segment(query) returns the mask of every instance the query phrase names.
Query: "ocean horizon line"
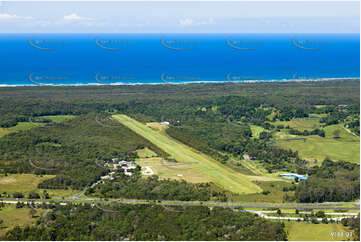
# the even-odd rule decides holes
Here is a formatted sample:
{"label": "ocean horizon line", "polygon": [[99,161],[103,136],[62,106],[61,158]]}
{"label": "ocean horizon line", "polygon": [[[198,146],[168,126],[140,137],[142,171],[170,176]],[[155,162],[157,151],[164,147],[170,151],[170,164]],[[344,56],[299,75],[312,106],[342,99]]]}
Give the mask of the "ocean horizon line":
{"label": "ocean horizon line", "polygon": [[108,83],[110,84],[102,83],[87,83],[59,84],[13,84],[15,85],[7,84],[0,84],[0,88],[7,87],[37,87],[41,86],[52,87],[66,87],[64,86],[70,87],[75,86],[73,87],[82,86],[123,86],[154,85],[178,85],[199,84],[203,83],[206,84],[210,84],[241,83],[270,83],[268,82],[275,83],[291,83],[314,82],[323,81],[346,80],[360,80],[360,77],[353,77],[333,78],[322,78],[300,79],[284,79],[258,80],[222,81],[195,81],[173,82],[148,82],[126,83]]}
{"label": "ocean horizon line", "polygon": [[4,32],[0,32],[0,35],[5,34],[21,35],[22,34],[74,34],[78,35],[87,34],[137,34],[141,35],[152,34],[160,34],[158,35],[167,34],[180,34],[189,35],[218,34],[222,35],[229,34],[290,34],[288,35],[297,34],[316,34],[325,35],[329,34],[340,35],[345,35],[349,34],[356,35],[360,35],[360,32],[335,33],[329,32],[322,33],[314,32],[291,32],[287,33],[281,32],[264,32],[260,33],[250,32],[229,32],[221,33],[213,32],[197,33],[169,32],[165,33],[157,32],[149,32],[145,33],[133,32],[113,33],[115,32],[86,32],[82,33],[76,32],[26,32],[20,33]]}

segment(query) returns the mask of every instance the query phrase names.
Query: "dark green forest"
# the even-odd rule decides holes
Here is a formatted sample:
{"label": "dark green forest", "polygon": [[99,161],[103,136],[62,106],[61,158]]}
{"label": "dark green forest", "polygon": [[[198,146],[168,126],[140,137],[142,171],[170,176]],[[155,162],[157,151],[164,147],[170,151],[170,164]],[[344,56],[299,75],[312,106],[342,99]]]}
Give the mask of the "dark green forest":
{"label": "dark green forest", "polygon": [[[17,87],[0,89],[0,127],[11,127],[21,121],[44,122],[45,126],[9,134],[0,138],[0,169],[2,173],[19,173],[56,174],[55,178],[42,182],[38,188],[66,188],[81,189],[97,181],[107,171],[102,167],[97,166],[96,161],[108,160],[114,157],[130,160],[137,158],[136,150],[147,147],[166,159],[167,154],[157,147],[112,119],[110,115],[114,113],[124,113],[142,122],[157,121],[169,121],[171,126],[167,129],[168,135],[211,156],[227,166],[231,157],[241,158],[245,153],[260,161],[268,172],[287,171],[303,174],[307,172],[307,162],[299,157],[297,152],[276,147],[272,142],[272,132],[278,128],[269,123],[272,110],[277,112],[272,120],[289,120],[296,117],[307,117],[311,113],[321,113],[327,115],[321,122],[323,126],[343,122],[357,133],[359,126],[359,80],[339,80],[301,83],[234,83],[170,85],[57,87]],[[78,117],[61,123],[56,123],[42,119],[45,115],[72,114]],[[103,187],[102,193],[115,197],[126,194],[136,197],[140,195],[120,190],[112,193]],[[265,129],[258,138],[252,137],[250,124],[261,126]],[[190,185],[180,189],[184,192],[194,188]],[[309,132],[322,136],[322,129]],[[139,187],[143,182],[141,179],[132,184]],[[202,191],[197,197],[203,197],[210,191]],[[326,105],[316,110],[314,105]],[[340,111],[340,104],[348,106]],[[172,185],[168,186],[183,186],[182,184]],[[348,181],[342,179],[341,184]]]}
{"label": "dark green forest", "polygon": [[267,221],[253,214],[240,211],[235,213],[230,209],[216,208],[210,209],[206,207],[193,207],[179,208],[176,210],[159,206],[133,205],[113,207],[106,206],[93,208],[89,205],[83,206],[69,206],[57,206],[50,212],[46,216],[39,219],[36,226],[27,226],[24,228],[16,227],[6,233],[2,240],[46,240],[50,241],[59,240],[98,240],[102,241],[109,240],[199,240],[230,240],[237,241],[242,240],[246,241],[267,240],[286,240],[287,238],[283,223]]}
{"label": "dark green forest", "polygon": [[138,199],[161,200],[204,201],[214,200],[217,201],[227,201],[227,198],[224,192],[218,192],[211,188],[211,184],[207,183],[200,183],[196,184],[188,183],[184,180],[180,181],[168,179],[159,179],[159,177],[155,175],[147,178],[142,178],[139,171],[135,171],[132,176],[127,176],[120,172],[116,179],[111,181],[107,181],[103,184],[94,187],[87,190],[86,194],[92,197],[96,196],[108,198],[134,198]]}
{"label": "dark green forest", "polygon": [[[309,131],[289,130],[292,135],[324,135],[323,127],[340,123],[359,136],[360,80],[332,80],[302,83],[228,83],[206,84],[167,85],[54,87],[49,86],[0,88],[0,128],[15,127],[20,122],[36,122],[41,126],[4,135],[0,139],[0,172],[5,175],[15,173],[52,174],[57,176],[39,183],[38,188],[49,189],[69,189],[84,190],[110,171],[100,163],[116,158],[132,161],[138,158],[137,150],[147,147],[166,160],[168,156],[164,151],[111,118],[112,114],[125,114],[142,122],[167,121],[171,124],[166,131],[168,135],[214,158],[219,162],[230,166],[230,160],[234,158],[240,159],[246,154],[259,161],[269,173],[281,171],[295,172],[308,175],[308,181],[292,182],[295,192],[291,200],[300,202],[353,201],[360,196],[360,166],[346,161],[333,161],[326,159],[321,166],[308,167],[308,162],[302,159],[297,152],[276,147],[272,139],[273,132],[283,128],[272,126],[271,121],[285,121],[301,117],[308,117],[313,113],[323,114],[320,128]],[[253,214],[229,209],[200,207],[168,207],[152,205],[78,205],[54,206],[43,204],[37,206],[49,209],[45,216],[39,217],[35,225],[9,230],[1,240],[287,240],[283,223],[263,219]],[[228,192],[207,183],[194,184],[183,181],[163,180],[156,176],[141,177],[139,165],[131,177],[124,175],[120,169],[114,179],[88,189],[85,194],[92,197],[113,198],[130,198],[156,200],[217,201],[226,201]],[[75,115],[75,118],[58,123],[43,117],[49,115]],[[257,137],[253,137],[250,124],[265,128]],[[357,223],[350,219],[342,222],[357,232]],[[41,195],[34,192],[28,197],[35,198]],[[316,110],[315,105],[325,105]],[[246,175],[254,175],[250,169]],[[50,199],[42,193],[41,198]]]}
{"label": "dark green forest", "polygon": [[358,165],[346,162],[334,162],[328,159],[323,161],[322,166],[312,168],[308,171],[309,177],[306,181],[300,183],[296,190],[295,196],[299,202],[312,202],[337,201],[352,201],[360,197],[360,166]]}
{"label": "dark green forest", "polygon": [[[39,185],[39,188],[65,188],[70,187],[74,189],[80,189],[93,183],[98,180],[100,176],[107,172],[104,168],[97,166],[96,161],[108,160],[115,157],[123,159],[132,160],[137,157],[136,150],[141,148],[148,147],[158,153],[158,155],[165,157],[167,154],[142,137],[137,135],[124,126],[113,120],[102,120],[103,116],[90,113],[62,123],[52,124],[45,127],[39,127],[26,131],[14,133],[5,136],[0,139],[0,160],[3,160],[1,167],[5,173],[24,173],[47,174],[58,174],[55,178],[45,181]],[[99,119],[105,125],[110,127],[100,125],[95,121]]]}

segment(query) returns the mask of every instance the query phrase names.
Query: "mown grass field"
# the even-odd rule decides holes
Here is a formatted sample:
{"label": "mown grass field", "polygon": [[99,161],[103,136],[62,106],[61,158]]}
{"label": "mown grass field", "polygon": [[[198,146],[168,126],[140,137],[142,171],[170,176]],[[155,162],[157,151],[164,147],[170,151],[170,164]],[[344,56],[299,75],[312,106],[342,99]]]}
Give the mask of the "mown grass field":
{"label": "mown grass field", "polygon": [[[350,237],[349,229],[340,224],[315,224],[305,223],[289,222],[285,222],[286,228],[287,233],[288,231],[288,240],[291,241],[333,241],[352,240],[352,237]],[[343,235],[344,236],[337,236],[337,232],[341,232]],[[334,234],[336,231],[336,235]]]}
{"label": "mown grass field", "polygon": [[[223,188],[232,192],[242,194],[262,192],[262,189],[251,181],[247,176],[241,174],[203,154],[165,135],[164,133],[158,132],[135,120],[125,115],[113,115],[114,118],[132,130],[150,141],[169,154],[174,159],[180,163],[191,164],[193,174],[199,177],[203,177]],[[187,180],[186,175],[183,179]]]}
{"label": "mown grass field", "polygon": [[147,166],[151,168],[157,176],[158,176],[162,179],[168,179],[181,180],[183,179],[189,182],[194,183],[199,183],[208,182],[211,180],[206,176],[205,176],[200,168],[188,163],[178,162],[177,163],[173,162],[169,162],[160,157],[153,157],[151,158],[141,158],[136,161],[136,163],[143,167]]}
{"label": "mown grass field", "polygon": [[15,205],[5,205],[5,207],[1,208],[0,209],[0,220],[3,220],[3,224],[0,224],[0,236],[3,236],[9,230],[15,227],[16,226],[25,227],[26,225],[30,225],[35,223],[38,217],[42,214],[46,212],[45,210],[41,209],[36,209],[36,213],[33,218],[29,213],[31,209],[27,207],[21,208],[16,209]]}
{"label": "mown grass field", "polygon": [[[283,130],[274,134],[276,145],[284,148],[288,148],[293,150],[298,151],[301,157],[308,160],[312,160],[317,159],[319,162],[324,160],[327,157],[335,161],[343,160],[356,163],[360,163],[360,138],[348,132],[342,127],[342,124],[328,126],[324,128],[326,134],[324,138],[316,135],[306,136],[301,136],[289,135]],[[340,131],[340,138],[335,139],[333,133],[336,129]],[[286,139],[291,139],[294,138],[305,138],[307,141],[300,140],[286,141]]]}
{"label": "mown grass field", "polygon": [[137,154],[139,158],[146,158],[157,157],[157,154],[148,148],[146,146],[145,148],[138,150],[137,149]]}
{"label": "mown grass field", "polygon": [[[8,176],[0,175],[0,193],[6,192],[6,193],[11,195],[15,192],[20,192],[27,196],[30,191],[35,191],[42,195],[44,189],[37,189],[37,185],[44,180],[49,179],[54,177],[54,175],[45,175],[41,176],[32,174],[8,174]],[[68,197],[73,195],[79,192],[71,189],[67,190],[59,189],[47,189],[48,194],[52,197]]]}

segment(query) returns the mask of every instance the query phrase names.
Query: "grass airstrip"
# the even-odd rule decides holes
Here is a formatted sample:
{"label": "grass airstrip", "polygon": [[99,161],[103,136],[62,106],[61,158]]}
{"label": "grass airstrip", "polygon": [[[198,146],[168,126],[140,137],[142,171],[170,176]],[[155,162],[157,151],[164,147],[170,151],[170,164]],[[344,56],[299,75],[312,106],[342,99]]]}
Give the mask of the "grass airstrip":
{"label": "grass airstrip", "polygon": [[[167,162],[172,164],[163,164],[159,161],[161,164],[159,173],[161,173],[163,169],[167,168],[167,171],[163,170],[163,172],[167,172],[169,176],[175,176],[191,182],[198,181],[209,181],[213,182],[220,187],[235,193],[243,194],[261,192],[261,188],[252,182],[250,178],[233,170],[226,166],[221,164],[210,157],[174,139],[166,135],[163,129],[158,126],[149,127],[125,115],[113,115],[113,117],[121,123],[148,140],[162,149],[178,162]],[[175,172],[171,173],[172,167]],[[158,161],[154,161],[155,164]]]}

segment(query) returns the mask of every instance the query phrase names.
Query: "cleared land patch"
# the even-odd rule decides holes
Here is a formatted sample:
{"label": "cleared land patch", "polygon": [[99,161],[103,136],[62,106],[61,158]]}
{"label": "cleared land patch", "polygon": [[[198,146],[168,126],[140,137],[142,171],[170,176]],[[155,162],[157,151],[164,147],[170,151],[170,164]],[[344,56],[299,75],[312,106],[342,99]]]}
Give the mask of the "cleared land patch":
{"label": "cleared land patch", "polygon": [[209,178],[203,175],[202,170],[198,167],[196,167],[192,164],[183,163],[179,162],[175,163],[176,162],[169,162],[160,157],[154,157],[150,158],[142,158],[136,161],[136,163],[143,167],[149,166],[160,178],[164,179],[168,179],[181,180],[183,179],[189,182],[198,183],[209,182],[210,180]]}
{"label": "cleared land patch", "polygon": [[255,138],[259,138],[260,133],[265,130],[264,129],[264,128],[260,126],[254,125],[250,125],[251,130],[252,132],[252,136]]}
{"label": "cleared land patch", "polygon": [[288,233],[288,240],[291,241],[333,241],[352,240],[352,237],[350,237],[350,230],[344,226],[340,224],[313,224],[305,223],[289,222],[285,222],[286,229]]}
{"label": "cleared land patch", "polygon": [[41,123],[25,122],[24,122],[17,122],[19,123],[15,126],[7,128],[0,128],[0,137],[1,137],[8,134],[19,131],[29,130],[29,129],[43,125],[45,124]]}
{"label": "cleared land patch", "polygon": [[71,196],[77,193],[79,191],[70,190],[72,189],[67,190],[59,189],[38,189],[37,187],[39,183],[45,180],[55,177],[54,175],[45,175],[39,176],[41,175],[27,174],[8,174],[7,176],[1,175],[0,178],[0,194],[5,192],[11,196],[14,192],[22,192],[26,197],[28,193],[32,191],[36,191],[42,196],[43,190],[47,190],[48,194],[52,197],[66,197]]}
{"label": "cleared land patch", "polygon": [[181,163],[190,164],[195,168],[199,168],[199,175],[207,178],[219,186],[227,190],[237,193],[253,193],[260,192],[263,190],[255,184],[247,177],[221,164],[209,157],[199,152],[197,152],[191,148],[161,133],[154,130],[139,122],[124,115],[113,115],[114,118],[132,130],[150,141],[166,152],[174,159]]}
{"label": "cleared land patch", "polygon": [[30,211],[31,209],[26,207],[22,208],[16,208],[15,205],[6,205],[2,208],[0,208],[0,220],[3,220],[3,224],[0,224],[0,236],[3,236],[9,230],[15,227],[15,226],[24,227],[27,225],[30,225],[35,223],[38,217],[42,214],[46,212],[44,209],[36,209],[36,213],[32,216],[30,215]]}
{"label": "cleared land patch", "polygon": [[[45,123],[39,122],[32,122],[28,121],[30,122],[18,122],[16,126],[11,127],[7,128],[1,128],[0,126],[0,137],[1,137],[10,133],[16,132],[19,131],[23,131],[27,130],[40,126],[46,125]],[[41,116],[42,119],[49,119],[53,121],[51,122],[59,123],[73,118],[77,116],[71,115],[55,115],[53,116]]]}
{"label": "cleared land patch", "polygon": [[[360,163],[360,138],[353,135],[349,133],[344,129],[343,130],[342,124],[326,126],[324,130],[326,134],[324,138],[317,135],[303,136],[289,135],[283,130],[274,134],[276,145],[281,147],[298,151],[301,157],[308,160],[312,160],[317,159],[319,162],[324,160],[327,157],[335,161],[343,160],[356,163]],[[339,130],[340,138],[335,139],[333,133],[335,130]],[[306,140],[295,140],[287,141],[287,139],[296,139],[299,138],[303,138]]]}
{"label": "cleared land patch", "polygon": [[319,119],[317,118],[296,118],[289,121],[278,121],[270,123],[276,126],[279,125],[288,126],[291,128],[292,128],[296,129],[300,131],[307,130],[309,131],[320,127]]}
{"label": "cleared land patch", "polygon": [[49,119],[53,121],[52,122],[58,123],[63,122],[67,120],[75,118],[77,116],[71,115],[52,115],[48,116],[41,116],[41,118]]}
{"label": "cleared land patch", "polygon": [[283,198],[286,193],[291,196],[294,195],[294,191],[287,191],[287,192],[282,189],[286,188],[290,188],[294,185],[290,183],[282,181],[257,181],[257,183],[264,191],[268,191],[270,193],[266,194],[259,193],[257,194],[248,194],[236,196],[230,199],[237,201],[255,202],[276,203],[281,203],[283,202]]}
{"label": "cleared land patch", "polygon": [[145,148],[138,150],[137,151],[138,157],[141,158],[146,158],[157,157],[157,154],[153,151],[146,147]]}

